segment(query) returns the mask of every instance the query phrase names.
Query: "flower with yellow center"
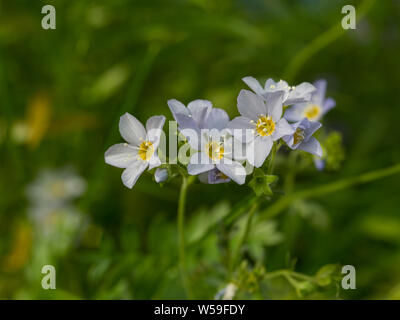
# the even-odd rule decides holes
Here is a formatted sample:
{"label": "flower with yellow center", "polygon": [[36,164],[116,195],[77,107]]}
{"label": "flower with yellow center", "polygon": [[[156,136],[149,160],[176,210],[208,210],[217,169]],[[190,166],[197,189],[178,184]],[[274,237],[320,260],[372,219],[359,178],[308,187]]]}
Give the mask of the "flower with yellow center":
{"label": "flower with yellow center", "polygon": [[294,134],[293,139],[294,139],[293,141],[293,145],[297,145],[303,141],[305,137],[305,134],[303,129],[301,128],[297,128]]}
{"label": "flower with yellow center", "polygon": [[320,118],[322,111],[322,110],[320,106],[316,104],[310,104],[304,109],[303,113],[304,117],[309,119],[310,121],[317,120]]}
{"label": "flower with yellow center", "polygon": [[256,131],[258,135],[263,136],[270,136],[275,130],[275,123],[270,116],[265,116],[263,115],[257,120],[256,125]]}
{"label": "flower with yellow center", "polygon": [[156,151],[158,147],[162,130],[165,120],[165,116],[154,116],[148,119],[146,123],[146,128],[134,117],[127,112],[120,119],[119,127],[121,135],[128,142],[114,145],[109,148],[105,154],[105,162],[111,165],[121,168],[125,168],[122,177],[123,184],[129,188],[133,187],[139,177],[147,168],[151,169],[160,166],[161,162]]}
{"label": "flower with yellow center", "polygon": [[265,94],[265,98],[246,90],[242,90],[238,97],[238,109],[241,116],[234,119],[228,124],[228,127],[235,138],[246,143],[246,160],[252,165],[256,167],[262,166],[269,154],[275,141],[286,135],[294,134],[294,130],[282,116],[283,110],[283,101],[285,93],[281,90]]}
{"label": "flower with yellow center", "polygon": [[215,161],[217,160],[221,160],[224,156],[224,148],[223,143],[219,142],[212,141],[206,144],[206,153],[210,159]]}
{"label": "flower with yellow center", "polygon": [[[206,181],[206,183],[218,183],[227,182],[231,179],[239,184],[245,183],[246,171],[242,164],[233,158],[233,149],[234,147],[232,138],[227,135],[226,131],[222,130],[213,129],[210,131],[205,129],[201,131],[202,139],[201,143],[193,145],[193,148],[199,151],[191,156],[190,161],[187,168],[190,175],[202,175],[201,181]],[[217,177],[217,172],[221,172],[221,175]]]}
{"label": "flower with yellow center", "polygon": [[311,95],[309,101],[302,103],[297,103],[291,107],[286,110],[284,116],[288,121],[292,122],[296,122],[301,121],[304,117],[311,121],[318,121],[331,109],[336,105],[335,101],[331,98],[325,98],[326,88],[327,84],[326,80],[321,79],[313,83],[316,89]]}
{"label": "flower with yellow center", "polygon": [[307,152],[319,157],[322,156],[322,149],[320,144],[316,138],[312,136],[321,126],[321,123],[314,121],[310,121],[306,118],[303,118],[302,120],[292,125],[295,130],[293,134],[285,136],[283,138],[289,148],[293,150],[299,149]]}

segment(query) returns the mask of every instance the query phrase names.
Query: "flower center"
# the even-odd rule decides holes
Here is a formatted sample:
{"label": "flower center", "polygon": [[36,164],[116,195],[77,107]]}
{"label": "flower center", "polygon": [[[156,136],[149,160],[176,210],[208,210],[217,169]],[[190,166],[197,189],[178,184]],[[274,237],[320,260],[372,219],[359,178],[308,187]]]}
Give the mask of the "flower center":
{"label": "flower center", "polygon": [[206,153],[209,157],[210,159],[215,160],[219,160],[223,158],[224,154],[224,148],[222,144],[222,143],[217,142],[213,141],[206,145]]}
{"label": "flower center", "polygon": [[311,104],[309,105],[308,105],[304,111],[304,116],[310,120],[313,120],[318,119],[321,113],[321,109],[319,105]]}
{"label": "flower center", "polygon": [[303,141],[305,137],[304,130],[300,128],[297,128],[294,134],[294,138],[293,145],[297,145]]}
{"label": "flower center", "polygon": [[218,171],[218,173],[216,175],[217,178],[220,179],[225,180],[229,179],[229,177],[225,175],[225,174],[220,171]]}
{"label": "flower center", "polygon": [[256,124],[256,129],[257,133],[261,136],[270,136],[275,130],[275,123],[270,116],[261,116],[258,120]]}
{"label": "flower center", "polygon": [[140,144],[139,148],[138,155],[143,161],[149,161],[152,156],[154,152],[154,150],[153,143],[149,141],[144,141]]}
{"label": "flower center", "polygon": [[61,181],[54,181],[50,186],[50,191],[53,196],[57,198],[62,198],[64,195],[65,197],[66,191],[65,184]]}

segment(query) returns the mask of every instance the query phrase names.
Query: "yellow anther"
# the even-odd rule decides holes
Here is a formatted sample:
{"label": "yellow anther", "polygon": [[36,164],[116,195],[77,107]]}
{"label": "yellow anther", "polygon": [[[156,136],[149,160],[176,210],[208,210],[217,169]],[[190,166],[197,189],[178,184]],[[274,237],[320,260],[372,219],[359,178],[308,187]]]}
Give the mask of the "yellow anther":
{"label": "yellow anther", "polygon": [[139,148],[138,155],[143,161],[147,161],[150,160],[154,152],[154,150],[153,143],[149,141],[144,141],[140,144]]}
{"label": "yellow anther", "polygon": [[257,133],[261,136],[270,136],[275,130],[275,123],[270,116],[261,116],[258,120],[256,124],[256,129]]}

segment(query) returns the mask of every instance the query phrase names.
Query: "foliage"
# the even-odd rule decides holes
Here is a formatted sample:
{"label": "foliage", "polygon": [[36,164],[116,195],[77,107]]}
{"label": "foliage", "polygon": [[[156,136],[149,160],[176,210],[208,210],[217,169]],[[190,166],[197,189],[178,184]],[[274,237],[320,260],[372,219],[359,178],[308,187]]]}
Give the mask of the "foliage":
{"label": "foliage", "polygon": [[[244,86],[240,79],[244,76],[286,78],[292,83],[328,78],[328,93],[338,104],[324,119],[326,130],[318,137],[327,153],[325,171],[314,169],[312,157],[297,152],[286,162],[287,150],[283,145],[276,156],[274,172],[280,179],[275,181],[267,172],[255,173],[262,181],[251,182],[253,189],[232,184],[205,186],[195,181],[187,194],[186,245],[187,268],[195,297],[210,299],[234,292],[234,298],[257,299],[400,298],[398,191],[400,187],[398,138],[399,52],[399,10],[396,1],[349,1],[357,8],[366,7],[354,30],[335,32],[342,16],[341,9],[348,1],[244,1],[184,1],[172,0],[56,1],[57,29],[45,31],[40,27],[42,1],[0,1],[0,270],[0,297],[31,299],[173,299],[186,297],[179,272],[176,218],[179,178],[158,186],[151,175],[143,176],[132,191],[120,183],[120,170],[104,165],[104,153],[109,146],[120,141],[117,126],[120,115],[128,111],[143,121],[154,114],[168,114],[167,99],[175,97],[186,103],[196,98],[207,99],[226,109],[231,117],[236,116],[236,95]],[[86,182],[87,190],[57,213],[47,245],[28,214],[31,204],[26,194],[27,187],[46,168],[60,169],[71,165]],[[353,264],[357,271],[357,290],[340,290],[340,265]],[[41,266],[52,263],[57,269],[57,290],[41,289]],[[256,201],[259,207],[253,212],[252,228],[244,245],[240,245],[246,228],[247,216]],[[168,175],[172,178],[180,173],[173,171]]]}

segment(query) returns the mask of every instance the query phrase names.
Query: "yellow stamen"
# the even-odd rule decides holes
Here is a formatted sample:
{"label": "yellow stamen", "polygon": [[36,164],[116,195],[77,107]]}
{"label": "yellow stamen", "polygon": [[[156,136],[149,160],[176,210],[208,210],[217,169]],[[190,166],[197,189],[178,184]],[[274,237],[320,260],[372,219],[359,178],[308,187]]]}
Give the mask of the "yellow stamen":
{"label": "yellow stamen", "polygon": [[261,136],[270,136],[275,130],[275,123],[270,116],[261,116],[258,120],[256,124],[256,129],[257,133]]}
{"label": "yellow stamen", "polygon": [[309,104],[304,111],[304,116],[310,120],[317,120],[321,113],[321,108],[319,105],[313,104]]}
{"label": "yellow stamen", "polygon": [[223,158],[224,154],[224,148],[222,144],[223,143],[220,143],[212,141],[206,145],[206,153],[209,157],[210,159],[215,160],[219,160]]}
{"label": "yellow stamen", "polygon": [[218,173],[216,175],[217,178],[220,179],[225,180],[229,179],[229,177],[225,175],[225,174],[220,171],[218,171]]}
{"label": "yellow stamen", "polygon": [[294,140],[293,145],[296,145],[300,143],[304,140],[305,136],[304,134],[304,130],[300,128],[297,128],[294,134]]}
{"label": "yellow stamen", "polygon": [[153,143],[149,141],[144,141],[140,144],[139,148],[138,155],[143,161],[149,161],[152,156],[154,152],[154,150]]}

